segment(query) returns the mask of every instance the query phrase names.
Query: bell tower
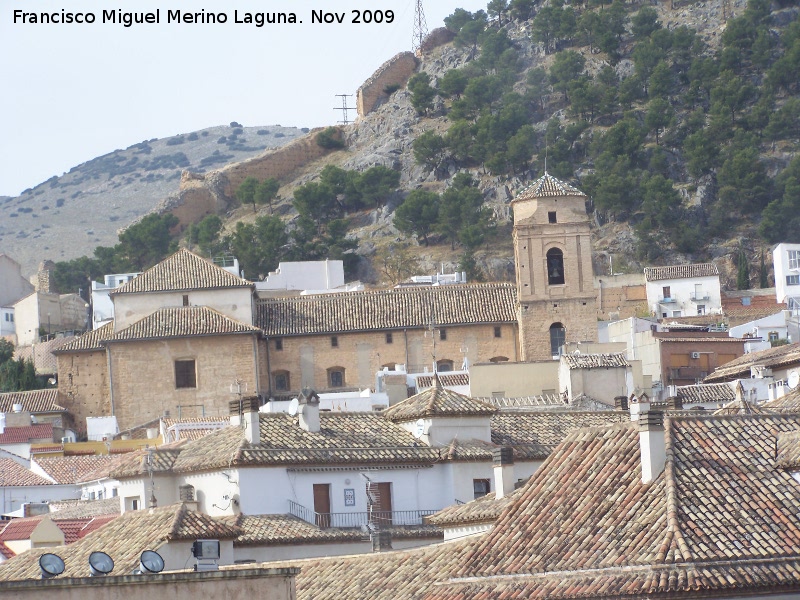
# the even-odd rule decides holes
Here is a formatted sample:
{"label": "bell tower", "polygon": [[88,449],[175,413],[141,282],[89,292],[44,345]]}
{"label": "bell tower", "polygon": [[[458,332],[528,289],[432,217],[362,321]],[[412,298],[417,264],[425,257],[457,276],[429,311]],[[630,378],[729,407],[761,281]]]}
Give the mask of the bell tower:
{"label": "bell tower", "polygon": [[521,357],[523,361],[546,360],[558,355],[560,346],[566,342],[597,341],[596,295],[593,282],[590,224],[585,208],[586,194],[546,173],[521,192],[512,202],[514,218],[513,236],[518,294],[518,315]]}

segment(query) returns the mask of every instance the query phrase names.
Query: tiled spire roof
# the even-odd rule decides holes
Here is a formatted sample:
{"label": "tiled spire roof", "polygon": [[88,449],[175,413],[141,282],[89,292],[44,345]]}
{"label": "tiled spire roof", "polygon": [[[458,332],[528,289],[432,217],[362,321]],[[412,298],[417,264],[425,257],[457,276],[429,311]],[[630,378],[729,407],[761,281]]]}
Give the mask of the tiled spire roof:
{"label": "tiled spire roof", "polygon": [[395,405],[384,411],[384,416],[388,419],[395,422],[403,422],[412,421],[420,418],[438,416],[490,416],[498,412],[497,408],[480,400],[474,399],[443,387],[437,373],[433,379],[433,386]]}
{"label": "tiled spire roof", "polygon": [[583,192],[571,185],[554,177],[547,172],[542,176],[534,181],[517,194],[515,201],[546,197],[569,196],[587,196]]}

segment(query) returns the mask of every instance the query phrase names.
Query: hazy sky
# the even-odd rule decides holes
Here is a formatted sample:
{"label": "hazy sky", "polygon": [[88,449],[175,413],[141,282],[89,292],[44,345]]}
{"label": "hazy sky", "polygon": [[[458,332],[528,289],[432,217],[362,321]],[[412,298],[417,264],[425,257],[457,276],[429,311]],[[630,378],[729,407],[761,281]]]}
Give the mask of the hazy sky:
{"label": "hazy sky", "polygon": [[[336,123],[342,112],[332,110],[341,103],[335,94],[354,94],[359,85],[383,62],[399,51],[411,49],[415,0],[0,0],[0,195],[15,195],[96,156],[151,138],[161,138],[235,121],[247,126],[280,124],[286,126],[311,127]],[[97,18],[93,24],[23,24],[20,18],[14,24],[14,10],[90,12]],[[423,0],[429,30],[441,25],[444,18],[458,6],[472,11],[485,7],[486,0]],[[236,9],[242,19],[245,13],[294,12],[301,23],[258,26],[234,23]],[[150,12],[160,8],[160,24],[135,24],[127,28],[118,23],[102,22],[103,11]],[[227,13],[227,24],[166,23],[167,11]],[[394,10],[394,23],[352,24],[353,10]],[[312,24],[312,10],[344,14],[344,23]]]}

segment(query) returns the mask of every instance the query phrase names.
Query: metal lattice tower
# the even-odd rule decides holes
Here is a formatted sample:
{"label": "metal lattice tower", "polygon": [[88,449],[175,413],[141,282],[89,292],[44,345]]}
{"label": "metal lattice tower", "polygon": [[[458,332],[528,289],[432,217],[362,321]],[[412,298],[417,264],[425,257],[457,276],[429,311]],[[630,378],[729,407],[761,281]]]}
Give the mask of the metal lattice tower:
{"label": "metal lattice tower", "polygon": [[416,3],[414,19],[414,27],[412,45],[412,49],[415,53],[420,51],[423,41],[428,34],[428,30],[423,9],[422,0],[416,0]]}
{"label": "metal lattice tower", "polygon": [[342,119],[338,122],[343,125],[347,125],[350,123],[349,116],[349,111],[356,109],[348,107],[346,98],[352,97],[352,95],[342,94],[337,94],[334,96],[342,98],[342,107],[334,107],[334,110],[342,111]]}

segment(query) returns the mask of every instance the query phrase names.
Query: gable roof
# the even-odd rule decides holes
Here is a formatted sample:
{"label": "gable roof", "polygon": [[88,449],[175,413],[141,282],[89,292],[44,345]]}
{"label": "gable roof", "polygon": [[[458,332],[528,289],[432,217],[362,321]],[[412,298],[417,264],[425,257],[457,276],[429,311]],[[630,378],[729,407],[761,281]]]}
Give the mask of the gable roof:
{"label": "gable roof", "polygon": [[161,308],[107,339],[105,343],[199,336],[248,334],[258,333],[259,329],[231,318],[211,308],[204,306],[188,306],[185,307]]}
{"label": "gable roof", "polygon": [[569,184],[556,178],[546,172],[543,176],[537,179],[520,191],[514,199],[514,201],[545,197],[572,196],[586,196],[586,194]]}
{"label": "gable roof", "polygon": [[77,338],[53,351],[54,354],[77,352],[89,352],[103,350],[103,342],[114,335],[114,323],[112,321],[96,329],[85,333]]}
{"label": "gable roof", "polygon": [[488,417],[497,412],[497,408],[480,400],[474,399],[443,387],[438,375],[433,375],[433,386],[390,407],[382,412],[384,417],[395,422],[406,422],[424,418],[451,416],[484,416]]}
{"label": "gable roof", "polygon": [[433,323],[439,326],[516,322],[516,286],[505,283],[496,284],[466,284],[339,293],[293,297],[263,298],[256,301],[255,324],[269,336],[281,336],[428,327]]}
{"label": "gable roof", "polygon": [[565,363],[568,368],[573,369],[613,368],[630,366],[623,353],[600,354],[574,354],[570,353],[561,355],[561,360]]}
{"label": "gable roof", "polygon": [[760,365],[770,368],[780,368],[800,363],[800,342],[771,348],[749,353],[739,357],[719,367],[705,378],[704,382],[717,382],[745,377],[749,378],[751,366]]}
{"label": "gable roof", "polygon": [[254,284],[233,274],[184,248],[181,248],[172,255],[144,272],[139,276],[110,292],[111,296],[123,294],[218,289],[233,288],[252,288]]}
{"label": "gable roof", "polygon": [[52,389],[46,389],[17,392],[12,392],[0,393],[0,413],[12,413],[14,404],[21,404],[24,411],[33,413],[62,412],[67,409],[57,403],[59,394],[57,389]]}
{"label": "gable roof", "polygon": [[692,404],[712,402],[718,402],[727,403],[735,400],[735,392],[732,386],[727,383],[718,383],[714,384],[699,384],[684,386],[678,386],[676,389],[676,397],[680,399],[683,404]]}
{"label": "gable roof", "polygon": [[793,390],[785,394],[781,397],[763,404],[762,408],[771,412],[784,413],[800,413],[800,385]]}
{"label": "gable roof", "polygon": [[[239,529],[200,513],[189,510],[185,505],[176,504],[150,510],[130,511],[125,513],[70,545],[58,549],[58,553],[64,560],[66,567],[63,577],[86,577],[88,558],[91,552],[101,548],[113,558],[115,563],[114,573],[128,574],[138,567],[141,552],[147,549],[156,550],[167,542],[174,540],[192,541],[199,538],[224,539],[235,539],[240,533]],[[53,548],[34,548],[7,561],[0,566],[0,581],[39,579],[38,559]]]}
{"label": "gable roof", "polygon": [[668,266],[652,267],[644,267],[645,280],[649,282],[654,281],[702,277],[719,276],[719,271],[717,267],[714,263],[700,263],[696,264],[689,264]]}
{"label": "gable roof", "polygon": [[53,440],[53,424],[49,422],[26,426],[14,427],[5,427],[3,433],[0,433],[0,444],[6,444],[27,443],[32,440],[43,439]]}
{"label": "gable roof", "polygon": [[44,472],[59,484],[71,484],[84,481],[86,476],[100,468],[108,465],[111,461],[112,457],[108,455],[81,455],[79,456],[63,456],[47,458],[38,458],[34,460]]}
{"label": "gable roof", "polygon": [[445,528],[481,523],[493,523],[499,516],[522,492],[522,486],[501,498],[497,498],[495,492],[491,492],[472,501],[461,504],[455,504],[447,507],[430,516],[424,518],[425,522]]}
{"label": "gable roof", "polygon": [[0,458],[0,487],[13,486],[30,486],[53,485],[52,482],[38,475],[27,469],[12,459],[8,458]]}
{"label": "gable roof", "polygon": [[50,512],[52,519],[72,519],[101,517],[109,517],[112,515],[119,515],[121,510],[119,497],[110,497],[98,500],[75,500],[53,501],[49,503]]}

